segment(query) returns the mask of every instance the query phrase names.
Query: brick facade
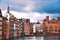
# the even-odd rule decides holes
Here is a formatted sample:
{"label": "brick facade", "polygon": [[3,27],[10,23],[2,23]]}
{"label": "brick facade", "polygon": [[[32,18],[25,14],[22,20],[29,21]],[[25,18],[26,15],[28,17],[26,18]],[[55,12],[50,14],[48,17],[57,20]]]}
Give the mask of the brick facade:
{"label": "brick facade", "polygon": [[3,38],[4,38],[8,39],[9,37],[9,22],[7,18],[5,17],[3,17],[3,34],[4,32]]}
{"label": "brick facade", "polygon": [[23,19],[24,23],[24,33],[25,35],[29,35],[30,33],[30,20],[28,19]]}
{"label": "brick facade", "polygon": [[46,17],[43,22],[43,28],[44,32],[51,33],[60,33],[60,17],[57,18],[57,20],[53,18],[50,20],[49,21],[49,16],[46,16]]}
{"label": "brick facade", "polygon": [[0,40],[2,39],[2,33],[3,21],[2,22],[3,19],[1,9],[0,10]]}

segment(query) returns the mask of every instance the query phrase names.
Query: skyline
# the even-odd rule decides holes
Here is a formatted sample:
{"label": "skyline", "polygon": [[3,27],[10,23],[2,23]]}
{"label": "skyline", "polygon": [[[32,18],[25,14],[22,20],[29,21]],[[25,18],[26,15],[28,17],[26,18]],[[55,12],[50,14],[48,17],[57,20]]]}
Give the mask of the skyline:
{"label": "skyline", "polygon": [[32,19],[30,20],[35,22],[39,20],[40,22],[47,16],[49,16],[51,18],[49,19],[54,18],[58,18],[56,17],[60,16],[60,1],[58,0],[24,0],[26,1],[22,0],[8,0],[10,1],[6,0],[1,0],[0,5],[0,10],[1,8],[4,16],[4,13],[6,13],[7,8],[9,5],[11,13],[18,18],[27,18]]}

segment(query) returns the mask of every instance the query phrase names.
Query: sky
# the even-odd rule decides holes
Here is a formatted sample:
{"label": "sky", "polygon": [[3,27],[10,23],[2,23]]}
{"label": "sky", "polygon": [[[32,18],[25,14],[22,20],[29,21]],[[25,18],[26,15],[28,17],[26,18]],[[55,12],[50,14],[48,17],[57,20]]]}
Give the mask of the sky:
{"label": "sky", "polygon": [[51,18],[49,19],[55,18],[56,19],[59,15],[60,17],[60,0],[0,0],[0,9],[2,10],[3,16],[5,14],[8,6],[10,7],[10,11],[15,17],[20,18],[29,18],[31,22],[37,22],[39,20],[41,23],[45,17],[48,16]]}

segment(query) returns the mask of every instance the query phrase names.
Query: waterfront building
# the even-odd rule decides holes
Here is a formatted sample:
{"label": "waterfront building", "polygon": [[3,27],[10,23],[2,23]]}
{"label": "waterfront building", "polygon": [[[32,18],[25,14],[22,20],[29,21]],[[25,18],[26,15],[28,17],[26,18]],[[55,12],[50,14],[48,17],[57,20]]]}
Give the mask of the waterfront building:
{"label": "waterfront building", "polygon": [[60,33],[59,31],[60,29],[60,24],[59,26],[60,22],[60,18],[59,16],[57,20],[53,18],[50,20],[49,21],[49,16],[46,16],[46,17],[43,22],[43,26],[44,24],[43,28],[44,32],[48,33],[49,35],[49,33],[56,34]]}
{"label": "waterfront building", "polygon": [[0,10],[0,40],[2,39],[2,30],[3,24],[2,26],[3,20],[2,22],[3,19],[1,9]]}
{"label": "waterfront building", "polygon": [[17,31],[18,33],[18,28],[17,23],[18,25],[17,18],[15,16],[14,23],[14,37],[18,37]]}
{"label": "waterfront building", "polygon": [[33,34],[33,27],[34,23],[30,23],[30,34]]}
{"label": "waterfront building", "polygon": [[18,37],[22,35],[23,28],[22,24],[23,26],[23,22],[21,25],[22,20],[21,19],[17,19],[15,16],[10,13],[9,8],[10,7],[8,7],[6,15],[7,20],[8,18],[10,29],[9,30],[10,36],[8,37]]}
{"label": "waterfront building", "polygon": [[9,22],[9,27],[10,25],[9,30],[9,36],[10,38],[14,37],[14,24],[15,26],[14,19],[15,19],[14,15],[11,14],[9,10],[9,6],[7,9],[6,18],[7,18]]}
{"label": "waterfront building", "polygon": [[18,33],[19,31],[19,36],[24,36],[24,27],[23,23],[24,25],[23,19],[18,19],[19,21],[18,20],[19,28],[18,26],[19,30]]}
{"label": "waterfront building", "polygon": [[43,29],[42,24],[38,21],[35,25],[35,29],[36,35],[39,35],[43,33]]}
{"label": "waterfront building", "polygon": [[5,17],[3,17],[3,39],[8,39],[9,37],[9,22],[7,18]]}
{"label": "waterfront building", "polygon": [[36,27],[35,24],[37,23],[33,23],[33,33],[36,33]]}
{"label": "waterfront building", "polygon": [[36,26],[36,31],[39,32],[43,32],[42,25],[42,24],[38,21],[35,26]]}
{"label": "waterfront building", "polygon": [[60,17],[58,17],[57,20],[58,27],[59,27],[58,31],[60,34]]}
{"label": "waterfront building", "polygon": [[23,21],[20,19],[15,18],[15,27],[14,25],[15,34],[14,32],[15,36],[19,37],[23,35],[22,33],[23,29],[22,30],[23,27],[21,22]]}
{"label": "waterfront building", "polygon": [[30,33],[30,20],[28,19],[23,19],[24,23],[23,22],[24,28],[24,33],[25,35],[29,35]]}
{"label": "waterfront building", "polygon": [[10,16],[9,20],[10,24],[10,37],[14,37],[14,24],[15,26],[14,21],[14,16],[12,16],[14,15]]}

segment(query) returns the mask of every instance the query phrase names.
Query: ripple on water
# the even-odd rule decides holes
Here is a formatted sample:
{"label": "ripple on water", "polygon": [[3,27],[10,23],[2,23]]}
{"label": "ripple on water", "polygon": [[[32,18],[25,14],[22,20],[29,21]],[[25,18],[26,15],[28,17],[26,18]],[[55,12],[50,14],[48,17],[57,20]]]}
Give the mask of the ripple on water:
{"label": "ripple on water", "polygon": [[60,38],[60,36],[42,36],[40,37],[24,37],[17,39],[20,40],[59,40]]}
{"label": "ripple on water", "polygon": [[19,40],[43,40],[45,38],[41,37],[22,37],[24,38],[19,38]]}

